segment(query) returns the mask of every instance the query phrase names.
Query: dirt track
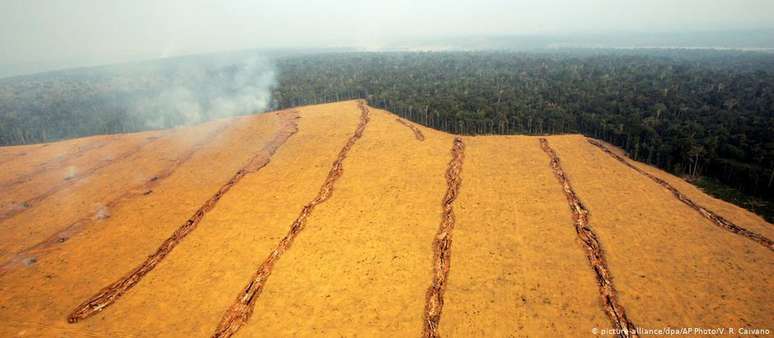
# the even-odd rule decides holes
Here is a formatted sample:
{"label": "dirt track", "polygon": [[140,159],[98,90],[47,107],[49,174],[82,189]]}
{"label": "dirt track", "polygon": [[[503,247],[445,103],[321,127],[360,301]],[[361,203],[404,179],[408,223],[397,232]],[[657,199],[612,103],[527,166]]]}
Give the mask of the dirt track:
{"label": "dirt track", "polygon": [[589,221],[589,212],[577,196],[561,166],[560,160],[545,138],[540,138],[540,145],[550,159],[550,165],[557,179],[562,186],[573,216],[576,231],[586,250],[587,257],[592,268],[596,274],[600,292],[604,305],[605,310],[614,326],[620,331],[619,337],[638,337],[635,326],[628,318],[623,307],[618,301],[612,279],[599,239],[590,226]]}
{"label": "dirt track", "polygon": [[0,165],[5,165],[5,164],[17,159],[28,155],[28,153],[26,152],[17,152],[19,153],[9,154],[3,154],[2,158],[0,158]]}
{"label": "dirt track", "polygon": [[90,150],[95,150],[107,145],[113,136],[105,136],[99,135],[78,139],[49,143],[29,145],[11,146],[0,151],[0,165],[9,166],[13,169],[18,169],[25,168],[26,170],[19,172],[8,172],[15,175],[2,175],[2,181],[6,184],[15,180],[21,175],[25,175],[41,167],[49,167],[56,166],[61,163],[82,156]]}
{"label": "dirt track", "polygon": [[14,186],[27,182],[33,177],[43,172],[51,170],[52,168],[64,166],[67,162],[80,157],[89,151],[99,149],[109,144],[110,140],[99,140],[97,141],[88,143],[85,145],[77,148],[73,153],[54,158],[41,164],[34,170],[2,183],[0,183],[0,189],[8,189]]}
{"label": "dirt track", "polygon": [[207,213],[215,207],[220,198],[224,195],[246,175],[259,170],[270,162],[271,157],[287,139],[297,132],[297,124],[298,114],[294,112],[286,112],[282,114],[284,121],[284,125],[274,137],[272,141],[264,147],[262,151],[243,167],[206,202],[158,248],[156,252],[150,256],[139,266],[127,275],[114,283],[104,288],[97,294],[76,308],[68,317],[68,322],[74,323],[87,318],[101,311],[115,302],[126,292],[139,282],[144,276],[155,268],[175,247],[181,241],[190,233],[195,230],[197,226]]}
{"label": "dirt track", "polygon": [[450,266],[452,237],[455,221],[453,203],[458,196],[462,178],[461,173],[464,160],[464,152],[465,146],[461,138],[456,137],[451,152],[452,157],[445,175],[447,183],[447,190],[442,201],[442,208],[441,221],[436,237],[433,242],[434,257],[433,262],[433,278],[431,286],[427,289],[424,316],[423,337],[439,337],[438,329],[444,302],[443,298],[447,283]]}
{"label": "dirt track", "polygon": [[[99,220],[91,215],[87,215],[71,223],[44,240],[17,252],[15,256],[0,264],[0,276],[12,269],[18,267],[26,260],[37,256],[53,247],[66,241],[71,237],[97,221]],[[198,142],[176,159],[173,165],[168,167],[154,175],[152,178],[142,184],[142,186],[132,188],[103,205],[106,210],[111,210],[123,201],[141,195],[146,195],[152,193],[153,188],[175,172],[179,166],[189,161],[194,155],[198,151],[206,144],[223,131],[229,125],[223,124],[211,132],[204,138]],[[108,142],[102,142],[99,147],[104,146]]]}
{"label": "dirt track", "polygon": [[749,230],[737,225],[712,211],[699,205],[685,195],[669,183],[631,164],[624,158],[613,152],[600,142],[590,139],[586,139],[589,143],[599,148],[607,154],[614,158],[628,167],[645,176],[662,186],[671,192],[675,198],[687,205],[718,226],[733,233],[741,235],[762,245],[770,250],[774,251],[774,241],[762,235]]}
{"label": "dirt track", "polygon": [[158,140],[160,137],[149,137],[131,149],[111,159],[103,161],[97,165],[64,180],[41,193],[20,203],[22,207],[13,208],[0,213],[0,220],[4,220],[15,216],[33,207],[45,199],[57,192],[94,173],[99,170],[108,166],[112,163],[125,159],[141,151],[146,146]]}
{"label": "dirt track", "polygon": [[332,194],[336,183],[343,173],[343,163],[349,151],[362,136],[369,121],[369,109],[363,102],[359,102],[358,106],[361,111],[360,121],[354,133],[340,151],[317,195],[312,201],[303,207],[299,215],[292,224],[288,233],[260,266],[251,278],[249,283],[226,312],[211,337],[231,337],[248,321],[254,309],[255,303],[260,295],[272,271],[273,266],[290,247],[297,236],[303,229],[308,218],[316,206],[328,200]]}
{"label": "dirt track", "polygon": [[412,130],[414,134],[416,139],[420,141],[424,141],[425,138],[423,133],[414,125],[399,118],[396,118],[396,121]]}

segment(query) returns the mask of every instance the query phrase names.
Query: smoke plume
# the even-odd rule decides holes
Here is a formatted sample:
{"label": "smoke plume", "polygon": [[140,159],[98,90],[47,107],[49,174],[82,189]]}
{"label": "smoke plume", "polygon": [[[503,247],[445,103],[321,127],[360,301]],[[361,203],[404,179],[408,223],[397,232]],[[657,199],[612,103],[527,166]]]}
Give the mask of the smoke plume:
{"label": "smoke plume", "polygon": [[196,123],[212,119],[266,111],[271,101],[271,91],[276,85],[274,68],[265,59],[251,57],[243,59],[213,60],[209,59],[190,62],[163,63],[148,74],[158,82],[156,91],[141,91],[134,98],[134,102],[128,111],[130,118],[141,123],[145,129],[165,128]]}

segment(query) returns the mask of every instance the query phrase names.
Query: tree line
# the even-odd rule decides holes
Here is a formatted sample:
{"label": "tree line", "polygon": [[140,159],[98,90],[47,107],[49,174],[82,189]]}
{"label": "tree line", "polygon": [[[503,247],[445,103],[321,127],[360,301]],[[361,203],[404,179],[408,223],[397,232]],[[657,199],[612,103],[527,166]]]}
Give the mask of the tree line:
{"label": "tree line", "polygon": [[[456,134],[521,134],[536,135],[579,133],[609,142],[622,148],[633,158],[685,177],[710,179],[713,186],[731,187],[748,195],[763,198],[774,216],[774,121],[774,54],[753,52],[693,50],[601,50],[579,49],[523,52],[437,52],[325,53],[277,56],[273,61],[277,78],[267,110],[364,97],[373,106],[384,108],[412,121]],[[219,64],[195,71],[203,86],[191,86],[189,73],[174,74],[173,67],[108,67],[51,73],[0,80],[0,145],[42,142],[93,134],[124,132],[175,126],[185,121],[182,111],[169,113],[166,105],[138,107],[144,98],[171,87],[185,85],[203,108],[225,92],[203,85],[211,79],[231,79],[244,72],[236,65]],[[226,94],[239,88],[227,88]]]}
{"label": "tree line", "polygon": [[578,133],[607,141],[622,148],[633,158],[689,178],[708,177],[749,194],[771,201],[774,195],[774,54],[726,51],[654,50],[632,51],[580,51],[554,52],[358,53],[315,55],[287,58],[279,61],[280,79],[273,95],[277,107],[288,107],[300,104],[333,101],[343,98],[366,97],[371,105],[387,109],[407,119],[437,129],[459,134],[523,134],[536,135]]}

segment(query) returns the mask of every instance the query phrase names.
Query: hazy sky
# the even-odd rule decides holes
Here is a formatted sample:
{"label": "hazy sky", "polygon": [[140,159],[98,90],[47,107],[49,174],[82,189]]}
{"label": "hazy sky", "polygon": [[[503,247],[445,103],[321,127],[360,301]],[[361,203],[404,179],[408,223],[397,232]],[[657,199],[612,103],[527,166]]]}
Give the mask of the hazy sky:
{"label": "hazy sky", "polygon": [[0,0],[0,67],[64,67],[116,62],[213,51],[267,47],[344,46],[378,47],[386,42],[418,37],[493,34],[539,34],[601,32],[654,32],[694,30],[699,31],[774,27],[774,0],[550,0],[536,1],[514,0],[396,0],[382,1],[350,0],[320,1],[310,0],[216,1],[194,0]]}

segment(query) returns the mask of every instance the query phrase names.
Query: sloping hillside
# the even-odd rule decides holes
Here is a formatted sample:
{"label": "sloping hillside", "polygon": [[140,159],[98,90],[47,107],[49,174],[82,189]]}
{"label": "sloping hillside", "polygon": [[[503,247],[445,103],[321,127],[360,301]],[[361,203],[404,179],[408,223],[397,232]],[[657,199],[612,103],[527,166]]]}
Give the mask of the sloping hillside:
{"label": "sloping hillside", "polygon": [[539,137],[513,136],[458,137],[415,125],[355,100],[219,121],[171,130],[84,138],[49,144],[0,148],[0,322],[0,336],[189,337],[225,336],[260,337],[303,336],[445,336],[449,337],[550,336],[593,336],[592,329],[657,329],[667,327],[774,328],[772,280],[774,273],[774,227],[749,212],[710,197],[680,179],[647,166],[615,156],[579,135]]}

